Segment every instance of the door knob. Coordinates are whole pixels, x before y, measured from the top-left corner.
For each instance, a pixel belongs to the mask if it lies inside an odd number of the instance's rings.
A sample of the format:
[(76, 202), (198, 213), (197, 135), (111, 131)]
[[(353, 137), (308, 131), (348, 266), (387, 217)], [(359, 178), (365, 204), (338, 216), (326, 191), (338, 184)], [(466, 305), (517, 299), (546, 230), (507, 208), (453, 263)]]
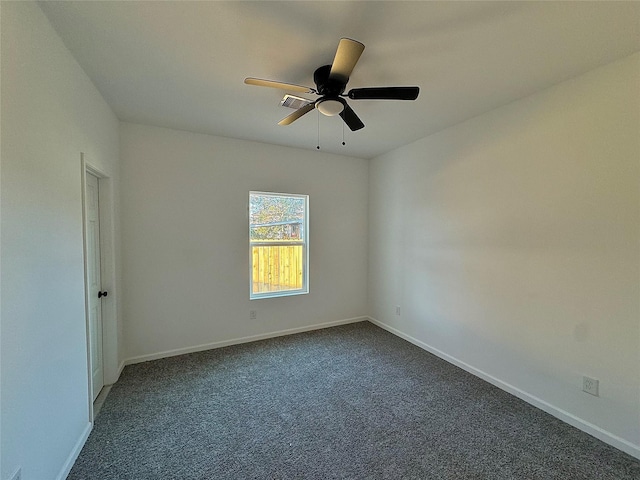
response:
[(108, 293), (107, 291), (99, 291), (98, 294), (98, 298), (105, 297), (107, 297)]

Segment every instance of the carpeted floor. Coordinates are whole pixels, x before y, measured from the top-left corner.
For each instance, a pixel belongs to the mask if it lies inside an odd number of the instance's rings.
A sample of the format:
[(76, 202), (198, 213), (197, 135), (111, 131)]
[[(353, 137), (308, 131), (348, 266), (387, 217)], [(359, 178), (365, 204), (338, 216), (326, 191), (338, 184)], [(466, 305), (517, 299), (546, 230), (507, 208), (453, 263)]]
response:
[(107, 397), (90, 436), (68, 478), (85, 480), (206, 479), (530, 479), (640, 479), (640, 462), (446, 362), (369, 323), (365, 322), (128, 366)]

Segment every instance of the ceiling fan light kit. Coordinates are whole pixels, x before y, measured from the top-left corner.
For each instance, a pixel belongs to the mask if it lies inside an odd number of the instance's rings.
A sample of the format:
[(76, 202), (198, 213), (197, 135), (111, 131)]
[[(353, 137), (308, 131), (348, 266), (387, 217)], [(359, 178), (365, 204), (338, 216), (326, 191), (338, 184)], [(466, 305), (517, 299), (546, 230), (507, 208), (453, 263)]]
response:
[(315, 107), (323, 114), (327, 116), (335, 116), (341, 113), (344, 109), (344, 104), (340, 100), (336, 99), (320, 99), (315, 103)]
[[(245, 79), (246, 84), (287, 90), (292, 92), (309, 93), (321, 96), (316, 102), (308, 101), (291, 114), (280, 121), (278, 125), (289, 125), (299, 118), (315, 108), (326, 116), (340, 116), (344, 122), (353, 132), (365, 127), (363, 123), (343, 97), (353, 100), (415, 100), (419, 93), (419, 87), (415, 86), (405, 87), (377, 87), (352, 89), (348, 93), (344, 93), (351, 74), (365, 47), (362, 43), (348, 38), (341, 38), (332, 64), (319, 67), (314, 71), (314, 81), (316, 85), (316, 89), (299, 85), (250, 77)], [(287, 95), (280, 104), (292, 107), (291, 101), (286, 105)], [(298, 97), (300, 101), (307, 100)]]

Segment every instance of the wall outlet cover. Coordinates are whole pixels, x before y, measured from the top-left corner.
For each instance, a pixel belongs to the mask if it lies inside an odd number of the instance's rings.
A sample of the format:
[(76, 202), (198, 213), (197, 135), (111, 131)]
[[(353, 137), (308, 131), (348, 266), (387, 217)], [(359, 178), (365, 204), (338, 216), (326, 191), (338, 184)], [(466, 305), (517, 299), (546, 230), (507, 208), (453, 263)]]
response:
[(583, 376), (583, 391), (590, 394), (595, 396), (599, 396), (599, 380), (587, 376)]

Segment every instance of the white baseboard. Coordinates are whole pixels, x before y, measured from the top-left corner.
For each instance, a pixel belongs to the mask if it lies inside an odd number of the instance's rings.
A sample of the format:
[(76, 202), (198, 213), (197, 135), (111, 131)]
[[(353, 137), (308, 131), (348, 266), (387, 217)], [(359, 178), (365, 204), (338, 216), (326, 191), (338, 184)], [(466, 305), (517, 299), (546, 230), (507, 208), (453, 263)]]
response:
[(88, 423), (79, 438), (66, 461), (56, 479), (58, 480), (62, 480), (66, 479), (71, 470), (83, 447), (91, 432), (93, 425), (92, 423)]
[(124, 365), (129, 365), (174, 356), (202, 351), (213, 349), (272, 338), (321, 329), (327, 328), (340, 325), (360, 322), (369, 320), (369, 317), (363, 316), (306, 326), (266, 333), (205, 344), (144, 355), (133, 357), (124, 361)]
[(368, 317), (370, 322), (411, 343), (472, 374), (517, 397), (538, 408), (600, 440), (640, 460), (640, 446), (634, 444), (543, 400), (466, 363), (415, 338), (372, 317)]

